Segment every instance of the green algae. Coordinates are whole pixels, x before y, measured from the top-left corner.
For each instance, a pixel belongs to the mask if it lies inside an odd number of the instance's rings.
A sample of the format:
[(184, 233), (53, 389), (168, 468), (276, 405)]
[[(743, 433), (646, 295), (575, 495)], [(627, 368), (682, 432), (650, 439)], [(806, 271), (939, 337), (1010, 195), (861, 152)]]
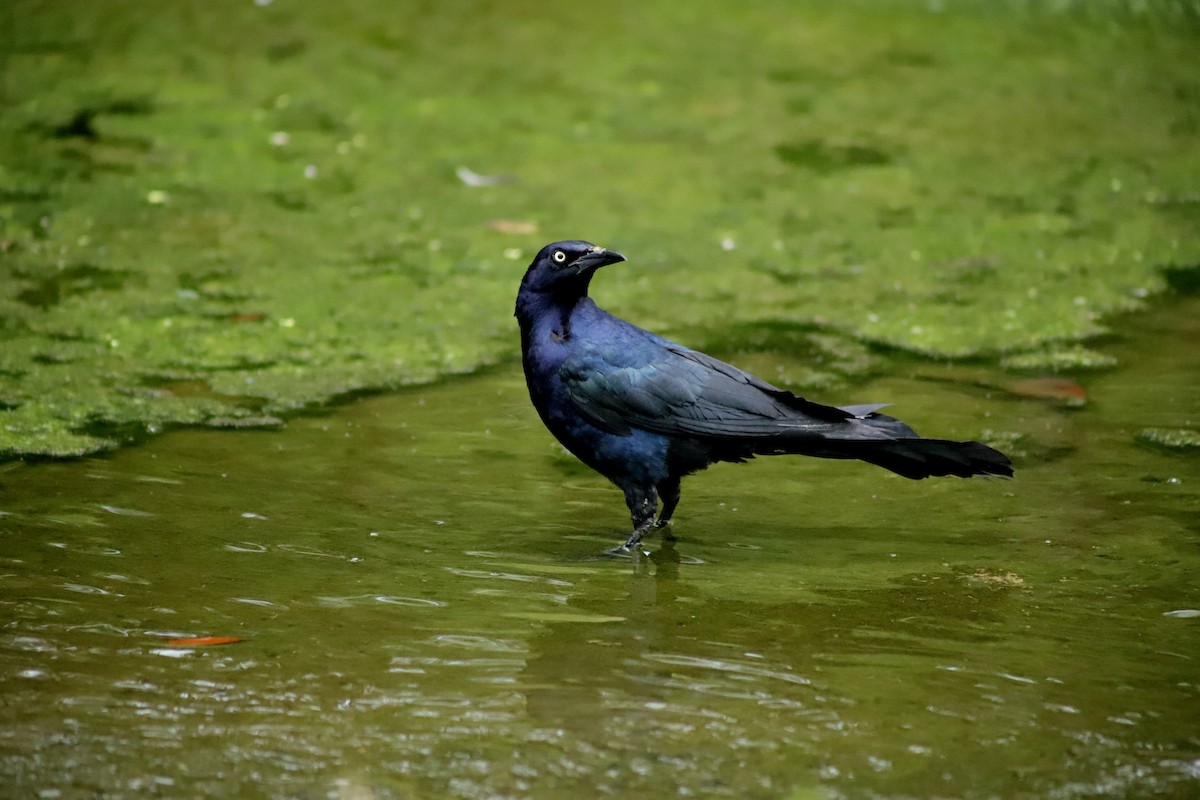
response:
[[(350, 394), (426, 382), (514, 358), (511, 299), (524, 263), (545, 240), (579, 236), (623, 250), (633, 262), (596, 280), (601, 303), (667, 334), (699, 333), (718, 346), (721, 327), (761, 328), (762, 351), (792, 347), (798, 329), (815, 367), (777, 377), (791, 385), (818, 387), (870, 375), (878, 347), (940, 357), (1006, 356), (1025, 366), (1050, 351), (1049, 368), (1067, 368), (1076, 343), (1104, 332), (1106, 315), (1140, 307), (1200, 259), (1194, 201), (1200, 176), (1196, 18), (1187, 4), (866, 4), (640, 5), (637, 12), (530, 2), (495, 7), (454, 2), (427, 9), (372, 1), (337, 10), (315, 2), (159, 5), (16, 0), (1, 13), (5, 108), (0, 122), (0, 456), (62, 455), (100, 451), (171, 426), (269, 420)], [(518, 180), (470, 187), (455, 174), (462, 167)], [(512, 234), (487, 224), (497, 219), (527, 221)], [(207, 388), (183, 395), (160, 386), (183, 382)]]
[(1068, 346), (1052, 345), (1046, 349), (1010, 355), (1002, 358), (1000, 362), (1003, 367), (1014, 370), (1059, 372), (1060, 371), (1096, 370), (1114, 367), (1117, 363), (1115, 357), (1078, 344)]

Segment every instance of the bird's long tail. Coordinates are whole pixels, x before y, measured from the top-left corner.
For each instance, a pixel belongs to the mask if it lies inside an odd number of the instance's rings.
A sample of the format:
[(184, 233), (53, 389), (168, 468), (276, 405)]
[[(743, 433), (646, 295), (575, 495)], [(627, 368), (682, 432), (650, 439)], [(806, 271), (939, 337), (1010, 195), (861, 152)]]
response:
[(884, 468), (911, 479), (946, 476), (968, 477), (989, 475), (1011, 477), (1014, 472), (1010, 459), (999, 451), (975, 441), (964, 442), (947, 440), (914, 438), (875, 442), (846, 442), (845, 457), (856, 458)]
[(910, 479), (947, 476), (967, 477), (980, 476), (1013, 476), (1013, 467), (1009, 457), (997, 450), (978, 442), (922, 438), (909, 426), (897, 419), (873, 411), (853, 420), (853, 425), (844, 431), (844, 435), (828, 434), (817, 448), (804, 448), (808, 454), (829, 458), (858, 459), (884, 468)]

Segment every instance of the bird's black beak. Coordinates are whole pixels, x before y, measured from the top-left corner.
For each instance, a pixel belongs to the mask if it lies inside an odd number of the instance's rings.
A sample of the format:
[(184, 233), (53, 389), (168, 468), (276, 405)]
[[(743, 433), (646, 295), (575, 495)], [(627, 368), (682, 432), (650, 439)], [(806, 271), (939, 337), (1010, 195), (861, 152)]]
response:
[(607, 265), (620, 262), (626, 261), (625, 257), (618, 252), (601, 247), (595, 247), (590, 251), (577, 258), (572, 265), (580, 273), (588, 271), (593, 271)]

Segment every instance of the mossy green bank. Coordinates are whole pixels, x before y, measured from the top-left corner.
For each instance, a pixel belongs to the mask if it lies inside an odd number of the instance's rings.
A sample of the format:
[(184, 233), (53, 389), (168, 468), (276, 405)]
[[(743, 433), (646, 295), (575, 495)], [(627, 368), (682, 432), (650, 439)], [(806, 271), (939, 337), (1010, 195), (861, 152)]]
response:
[(588, 7), (538, 2), (332, 5), (305, 0), (194, 4), (14, 0), (0, 10), (3, 99), (0, 109), (0, 455), (79, 456), (177, 425), (272, 426), (284, 415), (351, 393), (382, 390), (478, 369), (516, 356), (511, 301), (523, 266), (544, 241), (577, 236), (619, 249), (632, 261), (600, 276), (594, 289), (603, 304), (639, 323), (734, 358), (741, 350), (812, 352), (813, 371), (774, 377), (808, 390), (873, 372), (881, 350), (899, 349), (938, 358), (1003, 357), (1023, 369), (1105, 366), (1086, 346), (1110, 313), (1135, 308), (1200, 263), (1200, 28), (1194, 6), (1183, 3), (667, 3)]

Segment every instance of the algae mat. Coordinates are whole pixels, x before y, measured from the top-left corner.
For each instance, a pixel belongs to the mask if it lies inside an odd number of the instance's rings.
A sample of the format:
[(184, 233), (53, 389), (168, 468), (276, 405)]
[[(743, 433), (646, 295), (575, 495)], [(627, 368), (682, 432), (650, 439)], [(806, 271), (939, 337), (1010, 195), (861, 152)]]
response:
[(307, 1), (174, 4), (15, 1), (0, 10), (4, 87), (0, 129), (0, 453), (7, 458), (95, 453), (176, 425), (275, 426), (282, 416), (349, 394), (423, 382), (514, 358), (511, 299), (523, 265), (544, 241), (577, 236), (625, 251), (633, 263), (597, 281), (601, 301), (645, 325), (679, 335), (712, 329), (713, 308), (734, 340), (717, 346), (810, 353), (818, 366), (779, 379), (804, 390), (870, 374), (881, 346), (943, 357), (1009, 355), (1025, 366), (1073, 367), (1098, 361), (1082, 342), (1102, 331), (1104, 314), (1134, 307), (1163, 288), (1166, 274), (1192, 275), (1198, 259), (1200, 39), (1194, 6), (1182, 3), (751, 3), (644, 3), (593, 8), (548, 3), (328, 4)]

